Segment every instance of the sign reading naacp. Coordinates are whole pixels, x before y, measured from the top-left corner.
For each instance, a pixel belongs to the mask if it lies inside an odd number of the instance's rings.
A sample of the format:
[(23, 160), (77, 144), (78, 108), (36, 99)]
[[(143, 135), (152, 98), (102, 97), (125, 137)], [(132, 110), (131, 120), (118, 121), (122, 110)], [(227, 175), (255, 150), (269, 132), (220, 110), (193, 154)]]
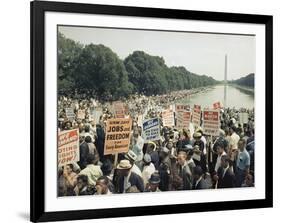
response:
[(129, 150), (130, 138), (132, 123), (132, 119), (124, 118), (116, 118), (112, 119), (108, 119), (106, 123), (106, 131), (105, 140), (104, 155), (120, 153), (124, 153), (128, 151)]
[(193, 125), (197, 127), (200, 126), (201, 122), (201, 106), (199, 105), (194, 105), (192, 116), (192, 123), (195, 124)]
[(220, 116), (219, 118), (220, 112), (216, 110), (204, 110), (203, 113), (203, 124), (204, 134), (208, 135), (217, 136), (219, 135), (220, 123)]
[(79, 160), (79, 133), (78, 129), (73, 129), (75, 130), (71, 130), (59, 132), (58, 137), (58, 164), (59, 166), (63, 166), (69, 163), (74, 162), (78, 162)]
[(191, 117), (191, 112), (189, 111), (178, 111), (176, 115), (177, 118), (176, 125), (178, 128), (189, 128), (190, 121)]
[(76, 118), (75, 117), (74, 109), (71, 107), (67, 108), (65, 108), (66, 117), (70, 120), (72, 121)]
[(125, 116), (125, 111), (126, 109), (124, 103), (120, 101), (117, 101), (113, 103), (113, 108), (115, 116), (115, 118), (124, 118)]
[(249, 117), (248, 113), (244, 112), (240, 113), (239, 114), (239, 122), (242, 124), (248, 123), (248, 119)]
[(162, 116), (163, 126), (167, 126), (171, 127), (175, 126), (175, 123), (174, 114), (173, 110), (167, 109), (162, 111)]
[(190, 110), (190, 106), (186, 104), (176, 104), (175, 107), (175, 111), (177, 112), (182, 111), (186, 111)]
[(217, 102), (213, 103), (213, 109), (217, 110), (215, 109), (221, 109), (222, 107), (221, 103), (220, 102)]
[(80, 119), (85, 119), (85, 110), (83, 110), (79, 109), (77, 112), (77, 118)]
[(160, 138), (160, 123), (158, 118), (151, 118), (153, 119), (144, 120), (142, 125), (143, 129), (143, 137), (145, 141), (146, 142), (150, 141), (159, 140)]

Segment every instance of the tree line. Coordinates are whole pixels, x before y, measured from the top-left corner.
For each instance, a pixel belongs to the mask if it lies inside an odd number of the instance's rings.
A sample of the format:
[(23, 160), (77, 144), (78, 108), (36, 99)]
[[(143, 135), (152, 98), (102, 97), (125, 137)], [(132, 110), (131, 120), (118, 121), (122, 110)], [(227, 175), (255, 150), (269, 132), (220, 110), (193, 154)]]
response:
[(251, 73), (246, 76), (241, 78), (232, 81), (230, 82), (236, 84), (249, 87), (254, 88), (255, 84), (255, 77), (254, 73)]
[(217, 84), (217, 81), (211, 77), (204, 75), (198, 75), (189, 71), (184, 66), (176, 67), (168, 67), (162, 57), (156, 56), (152, 56), (142, 51), (135, 51), (123, 60), (120, 59), (117, 54), (108, 47), (100, 44), (98, 45), (93, 44), (83, 45), (70, 39), (59, 33), (58, 36), (58, 86), (59, 92), (67, 93), (77, 89), (89, 90), (100, 99), (109, 100), (115, 100), (126, 97), (135, 93), (144, 94), (148, 96), (152, 95), (168, 93), (172, 91), (188, 89)]

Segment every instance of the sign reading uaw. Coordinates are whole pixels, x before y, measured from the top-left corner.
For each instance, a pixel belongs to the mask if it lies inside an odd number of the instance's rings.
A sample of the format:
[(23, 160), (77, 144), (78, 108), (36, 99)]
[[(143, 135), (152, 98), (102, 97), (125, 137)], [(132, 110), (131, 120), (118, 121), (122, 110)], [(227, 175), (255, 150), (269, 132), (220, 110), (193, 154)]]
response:
[(217, 110), (204, 110), (203, 113), (203, 124), (204, 134), (213, 136), (217, 136), (219, 135), (220, 123), (220, 112)]
[(58, 137), (58, 164), (59, 166), (63, 166), (69, 163), (74, 162), (78, 162), (79, 160), (79, 133), (78, 129), (73, 129), (75, 130), (71, 130), (59, 132)]
[(106, 133), (105, 140), (104, 155), (115, 154), (128, 152), (129, 148), (132, 123), (132, 119), (128, 118), (116, 118), (112, 119), (108, 119), (106, 123)]

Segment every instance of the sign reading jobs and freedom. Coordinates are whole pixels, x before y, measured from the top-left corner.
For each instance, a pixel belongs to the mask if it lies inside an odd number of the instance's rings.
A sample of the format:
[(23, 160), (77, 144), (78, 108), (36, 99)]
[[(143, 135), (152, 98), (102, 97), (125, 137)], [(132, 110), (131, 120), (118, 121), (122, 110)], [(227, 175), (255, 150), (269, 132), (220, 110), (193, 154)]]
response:
[(204, 110), (203, 113), (203, 124), (204, 134), (213, 136), (217, 136), (219, 135), (220, 123), (220, 116), (219, 118), (220, 112), (217, 110)]
[(79, 160), (79, 133), (78, 129), (73, 129), (75, 130), (71, 130), (59, 132), (58, 137), (58, 164), (59, 166), (63, 166), (69, 163), (76, 162), (80, 161)]
[(161, 139), (160, 138), (160, 123), (158, 118), (151, 118), (153, 119), (144, 120), (142, 125), (143, 129), (143, 135), (145, 142), (157, 140)]
[(105, 142), (104, 155), (123, 153), (127, 152), (129, 150), (130, 138), (132, 124), (132, 120), (127, 118), (115, 118), (113, 119), (108, 119), (106, 125), (106, 131)]

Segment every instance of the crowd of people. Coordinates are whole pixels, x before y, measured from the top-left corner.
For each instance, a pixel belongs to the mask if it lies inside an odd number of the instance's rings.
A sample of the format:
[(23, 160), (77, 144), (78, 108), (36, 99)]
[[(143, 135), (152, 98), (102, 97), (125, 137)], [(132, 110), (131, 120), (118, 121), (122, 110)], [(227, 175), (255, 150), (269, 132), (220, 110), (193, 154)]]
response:
[[(161, 125), (161, 140), (146, 142), (143, 137), (142, 128), (138, 121), (139, 114), (143, 114), (147, 118), (158, 117), (161, 121), (161, 109), (167, 107), (176, 100), (175, 95), (155, 96), (134, 95), (122, 101), (128, 106), (128, 115), (133, 121), (129, 148), (128, 152), (118, 154), (117, 160), (113, 155), (104, 155), (105, 129), (107, 120), (114, 117), (111, 102), (102, 103), (85, 92), (81, 94), (75, 92), (75, 94), (60, 96), (58, 102), (58, 127), (60, 131), (79, 129), (79, 139), (80, 143), (79, 154), (80, 162), (72, 162), (58, 168), (58, 196), (98, 195), (102, 194), (106, 195), (122, 193), (157, 192), (187, 190), (246, 187), (253, 187), (255, 178), (254, 165), (255, 138), (254, 133), (254, 110), (246, 109), (225, 108), (220, 110), (221, 127), (219, 131), (219, 136), (214, 137), (205, 134), (202, 126), (194, 127), (191, 122), (189, 127), (181, 129)], [(91, 119), (91, 110), (102, 109), (102, 114), (98, 121)], [(239, 123), (239, 112), (248, 113), (248, 119), (246, 123)], [(75, 116), (70, 119), (66, 114), (66, 108), (73, 108)], [(77, 117), (77, 110), (85, 109), (85, 117), (82, 119)]]

